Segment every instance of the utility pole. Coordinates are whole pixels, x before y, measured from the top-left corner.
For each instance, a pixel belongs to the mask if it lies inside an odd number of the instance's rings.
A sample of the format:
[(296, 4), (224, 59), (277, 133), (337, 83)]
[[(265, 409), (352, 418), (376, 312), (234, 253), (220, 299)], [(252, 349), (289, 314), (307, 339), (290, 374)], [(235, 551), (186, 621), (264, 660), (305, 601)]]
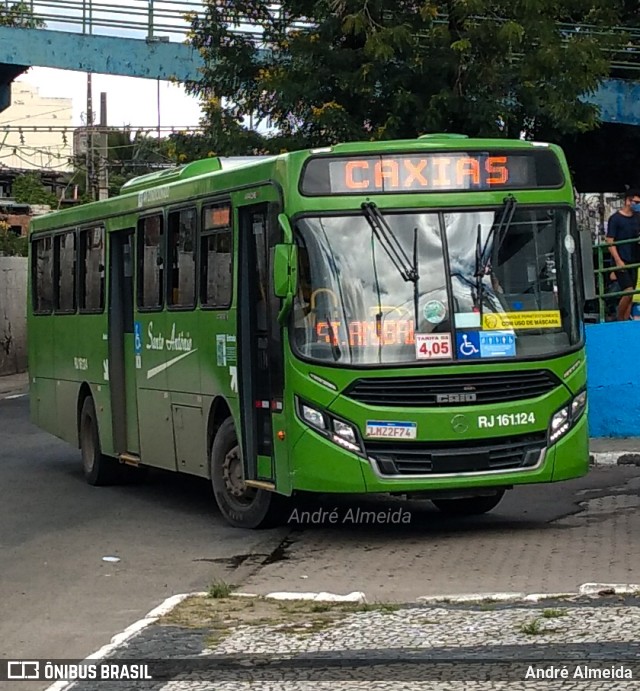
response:
[(91, 200), (95, 200), (94, 177), (94, 149), (93, 126), (92, 80), (92, 73), (87, 73), (87, 106), (86, 129), (87, 134), (86, 145), (86, 190), (87, 194)]
[(109, 184), (108, 180), (109, 176), (108, 161), (108, 139), (107, 116), (107, 94), (102, 91), (100, 101), (100, 149), (98, 177), (98, 198), (101, 200), (108, 198), (108, 194)]

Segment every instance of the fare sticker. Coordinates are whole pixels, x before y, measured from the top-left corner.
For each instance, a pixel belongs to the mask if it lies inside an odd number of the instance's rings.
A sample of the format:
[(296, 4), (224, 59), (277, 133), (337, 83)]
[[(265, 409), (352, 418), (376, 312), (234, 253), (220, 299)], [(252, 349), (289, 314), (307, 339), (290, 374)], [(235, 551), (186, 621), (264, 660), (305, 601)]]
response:
[(420, 334), (416, 333), (415, 337), (416, 359), (422, 360), (441, 359), (448, 359), (452, 357), (451, 337), (451, 333), (425, 334)]

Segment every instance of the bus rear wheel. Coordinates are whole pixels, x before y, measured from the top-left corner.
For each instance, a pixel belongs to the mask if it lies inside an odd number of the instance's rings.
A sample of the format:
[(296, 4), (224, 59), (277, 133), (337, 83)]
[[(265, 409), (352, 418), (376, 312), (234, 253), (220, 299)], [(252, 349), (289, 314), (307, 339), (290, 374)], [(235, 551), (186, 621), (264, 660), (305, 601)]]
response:
[(102, 486), (116, 483), (119, 479), (119, 468), (116, 459), (103, 455), (101, 449), (95, 404), (91, 396), (87, 396), (84, 400), (80, 415), (79, 426), (79, 437), (84, 476), (88, 484), (95, 486)]
[(452, 499), (433, 499), (432, 502), (443, 514), (458, 516), (467, 516), (484, 514), (490, 511), (496, 507), (504, 496), (505, 491), (501, 490), (492, 495), (486, 496), (476, 496)]
[(243, 459), (232, 418), (227, 418), (219, 428), (213, 442), (210, 457), (210, 473), (214, 496), (222, 514), (228, 523), (236, 527), (252, 529), (276, 526), (283, 519), (284, 498), (269, 491), (246, 486), (244, 480)]

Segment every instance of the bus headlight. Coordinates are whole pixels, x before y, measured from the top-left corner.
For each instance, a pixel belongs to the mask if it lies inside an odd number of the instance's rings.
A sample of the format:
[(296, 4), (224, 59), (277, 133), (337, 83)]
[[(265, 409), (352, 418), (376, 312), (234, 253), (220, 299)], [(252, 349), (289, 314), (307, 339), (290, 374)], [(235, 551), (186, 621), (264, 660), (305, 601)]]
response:
[(308, 404), (304, 403), (298, 399), (297, 402), (297, 408), (299, 416), (306, 424), (336, 444), (355, 453), (362, 454), (362, 449), (356, 429), (349, 423), (334, 417), (328, 413)]
[(318, 410), (305, 404), (300, 404), (300, 409), (303, 420), (313, 427), (323, 430), (327, 430), (327, 424), (323, 414)]
[(579, 419), (586, 408), (587, 402), (587, 393), (585, 389), (576, 395), (569, 404), (560, 409), (552, 416), (549, 427), (548, 433), (549, 445), (556, 443), (561, 438), (571, 429)]

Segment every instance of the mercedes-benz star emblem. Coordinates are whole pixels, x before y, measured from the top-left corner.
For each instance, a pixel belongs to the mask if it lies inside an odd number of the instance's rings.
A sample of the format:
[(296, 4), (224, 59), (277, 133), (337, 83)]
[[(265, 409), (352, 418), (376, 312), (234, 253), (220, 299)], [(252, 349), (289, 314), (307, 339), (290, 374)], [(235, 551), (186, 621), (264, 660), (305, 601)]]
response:
[(451, 423), (453, 430), (457, 433), (462, 434), (468, 431), (469, 425), (467, 418), (463, 415), (460, 414), (453, 417)]

